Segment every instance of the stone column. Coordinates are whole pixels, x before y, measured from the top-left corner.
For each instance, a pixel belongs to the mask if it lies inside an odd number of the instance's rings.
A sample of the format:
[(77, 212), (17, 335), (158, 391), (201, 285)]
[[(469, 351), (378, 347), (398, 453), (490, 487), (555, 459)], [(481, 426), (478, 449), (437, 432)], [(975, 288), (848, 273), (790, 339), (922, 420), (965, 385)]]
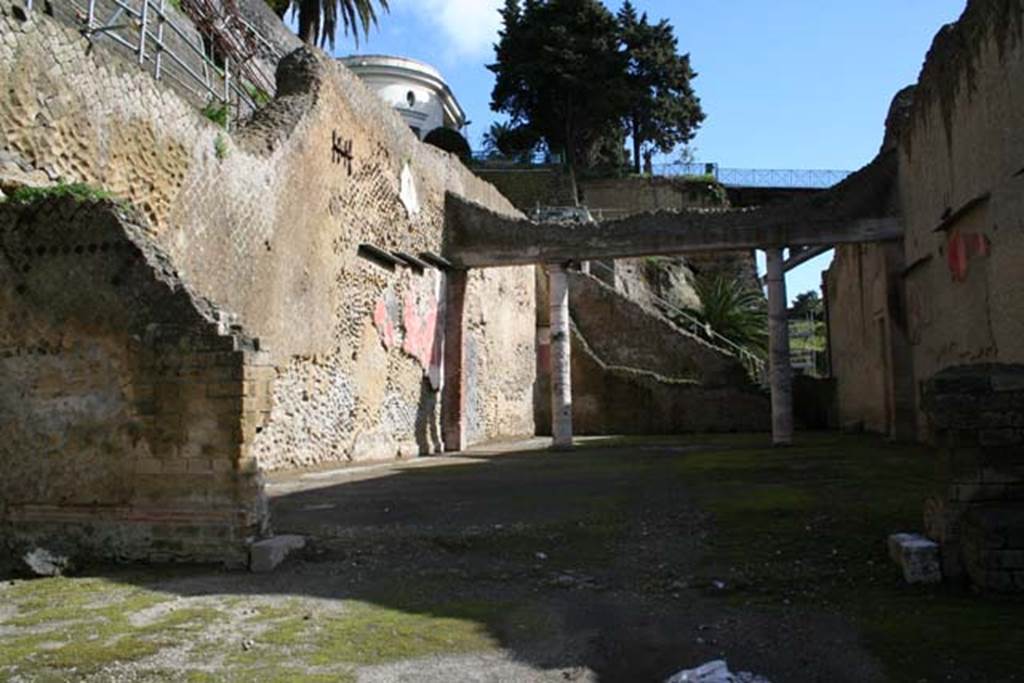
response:
[(446, 290), (443, 381), (442, 392), (442, 437), (446, 453), (464, 450), (465, 445), (464, 424), (465, 393), (464, 388), (464, 319), (465, 297), (468, 276), (466, 271), (449, 271), (445, 274)]
[(770, 248), (765, 250), (767, 259), (767, 271), (766, 278), (769, 314), (769, 345), (773, 443), (778, 446), (791, 445), (793, 435), (792, 379), (787, 311), (787, 299), (782, 248)]
[(573, 428), (572, 423), (571, 368), (571, 342), (568, 297), (568, 279), (565, 266), (560, 264), (549, 264), (547, 268), (549, 276), (550, 321), (551, 392), (553, 449), (560, 450), (572, 448)]

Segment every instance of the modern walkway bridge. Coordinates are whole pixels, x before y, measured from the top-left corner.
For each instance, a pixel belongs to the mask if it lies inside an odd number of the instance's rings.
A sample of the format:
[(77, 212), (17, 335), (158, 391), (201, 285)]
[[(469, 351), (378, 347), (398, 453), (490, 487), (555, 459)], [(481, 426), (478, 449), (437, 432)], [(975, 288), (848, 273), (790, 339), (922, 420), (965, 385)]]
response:
[[(568, 448), (572, 442), (570, 344), (566, 266), (580, 261), (711, 251), (763, 249), (767, 256), (767, 284), (769, 305), (770, 367), (774, 443), (783, 445), (791, 443), (793, 430), (791, 376), (784, 272), (837, 244), (880, 242), (901, 239), (903, 231), (895, 206), (896, 157), (889, 151), (831, 189), (781, 205), (749, 209), (647, 213), (612, 222), (571, 224), (535, 222), (505, 218), (450, 194), (447, 198), (447, 223), (444, 256), (459, 269), (534, 264), (547, 264), (550, 280), (553, 433), (555, 448)], [(783, 257), (786, 248), (791, 249), (788, 261)]]

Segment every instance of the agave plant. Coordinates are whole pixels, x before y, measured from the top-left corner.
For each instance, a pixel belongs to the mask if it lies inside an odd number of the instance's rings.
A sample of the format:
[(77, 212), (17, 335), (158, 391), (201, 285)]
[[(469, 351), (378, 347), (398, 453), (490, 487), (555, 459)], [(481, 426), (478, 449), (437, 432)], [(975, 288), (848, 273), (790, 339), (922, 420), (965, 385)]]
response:
[(737, 344), (763, 355), (767, 347), (768, 336), (767, 323), (767, 305), (762, 292), (747, 286), (740, 280), (720, 275), (697, 278), (695, 289), (700, 302), (700, 309), (686, 309), (686, 313), (703, 323), (709, 337), (716, 333)]

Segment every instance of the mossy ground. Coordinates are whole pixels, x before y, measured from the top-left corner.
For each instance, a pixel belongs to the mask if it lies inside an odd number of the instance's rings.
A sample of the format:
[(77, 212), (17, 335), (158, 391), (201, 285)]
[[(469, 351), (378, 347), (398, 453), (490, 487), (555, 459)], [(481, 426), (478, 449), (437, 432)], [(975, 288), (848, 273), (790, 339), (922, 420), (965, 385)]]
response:
[[(129, 672), (128, 680), (250, 681), (348, 681), (365, 668), (449, 656), (504, 652), (541, 670), (578, 665), (596, 672), (600, 681), (659, 680), (681, 667), (725, 654), (777, 680), (861, 680), (856, 673), (823, 679), (803, 661), (849, 654), (880, 662), (885, 675), (864, 680), (923, 681), (1013, 681), (1024, 669), (1024, 602), (975, 595), (958, 587), (907, 587), (885, 555), (886, 535), (919, 528), (923, 500), (931, 491), (932, 458), (925, 448), (892, 445), (871, 437), (802, 435), (796, 448), (772, 449), (763, 435), (704, 435), (689, 437), (587, 440), (574, 454), (517, 453), (441, 467), (420, 467), (287, 496), (274, 503), (279, 525), (298, 524), (297, 510), (322, 527), (322, 501), (336, 502), (335, 531), (315, 540), (310, 551), (268, 578), (197, 568), (109, 569), (87, 577), (0, 582), (0, 680), (105, 680)], [(690, 632), (707, 639), (720, 614), (737, 624), (732, 635), (721, 630), (719, 645), (695, 645)], [(803, 646), (789, 653), (778, 625), (807, 624)], [(818, 637), (835, 620), (848, 625)]]
[(728, 566), (733, 573), (732, 603), (824, 607), (852, 619), (870, 649), (881, 658), (892, 681), (960, 680), (956, 670), (966, 668), (981, 680), (1006, 680), (1016, 672), (1024, 672), (1024, 601), (980, 596), (958, 586), (912, 587), (903, 584), (896, 568), (887, 559), (884, 541), (891, 532), (921, 529), (922, 501), (934, 491), (933, 460), (927, 448), (892, 444), (870, 436), (820, 436), (800, 438), (801, 447), (782, 449), (763, 448), (701, 453), (682, 460), (676, 466), (683, 478), (693, 482), (700, 502), (717, 518), (712, 550), (702, 564), (711, 575)]
[[(483, 652), (497, 647), (484, 626), (494, 611), (510, 606), (479, 604), (424, 604), (423, 612), (402, 611), (354, 600), (315, 601), (294, 597), (245, 597), (214, 595), (182, 597), (156, 589), (131, 586), (129, 582), (152, 583), (158, 576), (147, 574), (119, 574), (117, 580), (94, 578), (56, 578), (9, 582), (0, 587), (0, 599), (10, 607), (0, 622), (0, 678), (17, 677), (27, 680), (104, 680), (113, 672), (130, 666), (135, 676), (147, 680), (230, 681), (350, 681), (356, 667), (441, 653)], [(173, 672), (162, 667), (173, 661)]]

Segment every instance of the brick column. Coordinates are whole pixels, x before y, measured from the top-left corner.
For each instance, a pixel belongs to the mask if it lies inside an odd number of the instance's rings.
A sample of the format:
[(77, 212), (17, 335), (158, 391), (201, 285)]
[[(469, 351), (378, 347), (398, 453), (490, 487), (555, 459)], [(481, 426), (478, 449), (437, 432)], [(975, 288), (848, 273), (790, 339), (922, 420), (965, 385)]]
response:
[(937, 483), (942, 491), (926, 503), (925, 518), (926, 534), (942, 546), (943, 572), (949, 578), (965, 573), (976, 586), (996, 592), (1024, 592), (1024, 365), (980, 364), (944, 369), (925, 383), (922, 406), (928, 417), (931, 436), (938, 450)]
[(464, 364), (464, 319), (465, 299), (468, 277), (468, 271), (450, 271), (445, 274), (445, 294), (446, 298), (445, 311), (444, 359), (442, 397), (442, 435), (445, 452), (455, 452), (463, 450), (466, 446), (464, 424), (465, 417)]

